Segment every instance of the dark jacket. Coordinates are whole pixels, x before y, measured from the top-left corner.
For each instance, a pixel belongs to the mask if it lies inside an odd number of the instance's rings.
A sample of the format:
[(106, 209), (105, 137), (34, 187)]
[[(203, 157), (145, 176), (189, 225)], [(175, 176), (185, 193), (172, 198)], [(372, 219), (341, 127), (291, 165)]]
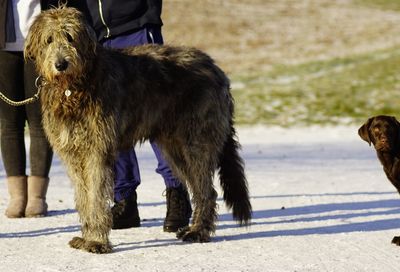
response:
[(84, 1), (68, 1), (68, 6), (73, 6), (84, 12), (89, 22), (93, 27), (98, 37), (99, 41), (122, 34), (134, 32), (148, 24), (162, 26), (161, 14), (162, 8), (162, 0), (88, 0)]
[[(96, 32), (99, 41), (115, 36), (136, 31), (148, 24), (162, 26), (161, 14), (162, 8), (162, 0), (85, 0), (69, 0), (68, 5), (79, 9), (85, 14), (88, 21), (93, 27)], [(7, 2), (12, 0), (0, 0), (0, 49), (4, 48), (6, 36), (5, 29), (5, 23)], [(59, 0), (41, 0), (41, 6), (43, 10), (53, 7), (57, 7)]]

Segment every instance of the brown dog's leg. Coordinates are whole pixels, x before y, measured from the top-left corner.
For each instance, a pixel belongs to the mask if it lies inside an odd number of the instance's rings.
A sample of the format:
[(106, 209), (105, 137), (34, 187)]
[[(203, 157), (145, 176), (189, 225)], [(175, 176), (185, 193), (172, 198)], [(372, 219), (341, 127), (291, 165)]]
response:
[(389, 179), (391, 182), (395, 187), (400, 194), (400, 161), (399, 159), (395, 157), (393, 160), (393, 164), (391, 169), (390, 172), (391, 177)]
[(396, 246), (400, 246), (400, 236), (396, 236), (392, 239), (392, 243), (398, 245)]

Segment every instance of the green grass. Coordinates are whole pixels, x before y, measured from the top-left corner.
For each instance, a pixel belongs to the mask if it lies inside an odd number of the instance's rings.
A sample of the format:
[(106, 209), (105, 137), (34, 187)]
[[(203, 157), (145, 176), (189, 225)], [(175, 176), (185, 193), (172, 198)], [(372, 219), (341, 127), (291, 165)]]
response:
[(379, 8), (388, 9), (399, 11), (400, 11), (400, 1), (398, 0), (356, 0), (355, 3), (361, 5), (366, 5)]
[(278, 65), (269, 72), (264, 74), (232, 75), (232, 91), (236, 101), (236, 122), (240, 124), (254, 124), (259, 123), (285, 126), (317, 124), (336, 124), (363, 123), (367, 117), (380, 114), (396, 115), (400, 117), (400, 47), (346, 58), (312, 62), (299, 65), (289, 66)]

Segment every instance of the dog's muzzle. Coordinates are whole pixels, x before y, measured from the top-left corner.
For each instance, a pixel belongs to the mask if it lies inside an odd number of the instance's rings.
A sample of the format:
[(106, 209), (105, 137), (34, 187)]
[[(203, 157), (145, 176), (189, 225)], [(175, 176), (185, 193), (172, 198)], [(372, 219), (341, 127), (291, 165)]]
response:
[(388, 152), (392, 150), (392, 149), (391, 145), (385, 142), (386, 143), (379, 142), (375, 144), (375, 147), (377, 151), (386, 152)]
[(60, 60), (55, 63), (55, 66), (56, 70), (61, 72), (66, 70), (68, 67), (68, 61), (67, 61), (64, 59)]

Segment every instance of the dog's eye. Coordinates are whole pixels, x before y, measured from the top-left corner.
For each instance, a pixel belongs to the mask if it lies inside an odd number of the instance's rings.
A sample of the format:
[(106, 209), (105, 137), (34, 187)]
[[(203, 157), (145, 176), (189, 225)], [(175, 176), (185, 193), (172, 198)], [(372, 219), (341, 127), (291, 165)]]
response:
[(47, 39), (47, 44), (48, 44), (52, 43), (53, 39), (52, 36), (49, 36)]
[(72, 36), (68, 33), (66, 33), (66, 35), (68, 42), (71, 42), (69, 43), (73, 42), (73, 40)]

